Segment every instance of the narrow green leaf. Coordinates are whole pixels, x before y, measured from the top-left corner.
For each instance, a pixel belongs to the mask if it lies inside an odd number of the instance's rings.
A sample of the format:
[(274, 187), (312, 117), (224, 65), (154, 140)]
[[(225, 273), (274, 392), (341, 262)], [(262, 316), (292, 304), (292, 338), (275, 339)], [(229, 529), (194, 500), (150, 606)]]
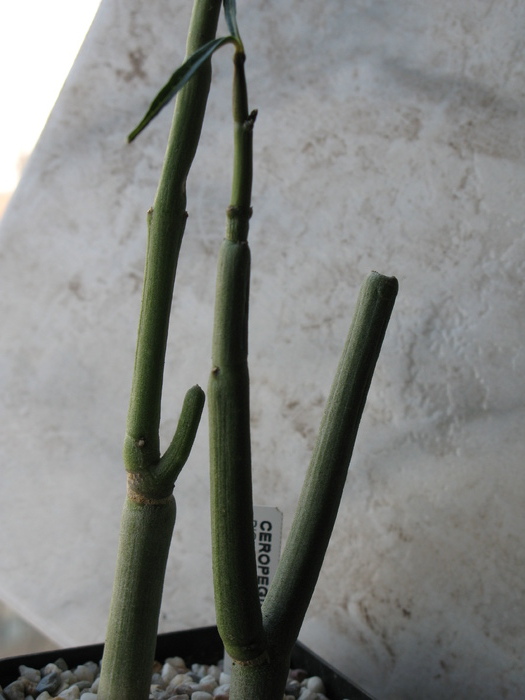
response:
[(177, 69), (170, 79), (157, 95), (151, 104), (143, 119), (139, 124), (128, 136), (128, 142), (133, 141), (136, 137), (171, 100), (218, 48), (229, 43), (238, 43), (238, 39), (234, 36), (228, 36), (210, 41), (199, 49), (188, 58), (182, 66)]
[(226, 22), (231, 35), (238, 41), (240, 50), (243, 51), (242, 41), (240, 35), (237, 23), (236, 14), (236, 4), (235, 0), (224, 0), (224, 9)]

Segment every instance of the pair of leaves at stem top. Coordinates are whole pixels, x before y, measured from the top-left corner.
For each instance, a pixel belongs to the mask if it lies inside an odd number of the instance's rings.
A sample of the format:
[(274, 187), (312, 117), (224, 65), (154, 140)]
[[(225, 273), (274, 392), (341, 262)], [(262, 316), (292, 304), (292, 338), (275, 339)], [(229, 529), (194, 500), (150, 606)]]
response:
[(227, 44), (234, 44), (237, 53), (244, 53), (244, 49), (237, 25), (235, 0), (223, 0), (226, 23), (230, 32), (229, 36), (212, 40), (201, 47), (190, 56), (175, 72), (154, 99), (144, 117), (138, 125), (128, 136), (128, 142), (133, 141), (153, 119), (172, 99), (200, 68), (213, 54), (219, 48)]

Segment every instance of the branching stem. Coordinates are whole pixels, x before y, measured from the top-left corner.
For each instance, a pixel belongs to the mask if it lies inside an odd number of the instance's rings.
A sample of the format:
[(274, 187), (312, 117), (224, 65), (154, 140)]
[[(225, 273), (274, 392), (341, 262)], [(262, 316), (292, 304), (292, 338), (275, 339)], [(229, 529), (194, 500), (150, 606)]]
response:
[[(186, 179), (198, 145), (211, 79), (211, 68), (209, 60), (179, 93), (162, 172), (154, 204), (148, 213), (148, 238), (142, 300), (133, 378), (124, 449), (124, 461), (128, 476), (128, 492), (123, 511), (117, 564), (98, 696), (100, 700), (147, 700), (148, 696), (167, 557), (175, 521), (175, 502), (172, 494), (174, 483), (190, 452), (204, 404), (204, 394), (198, 386), (187, 392), (175, 436), (165, 453), (161, 458), (159, 432), (164, 365), (176, 269), (186, 221)], [(215, 37), (222, 0), (195, 0), (187, 47), (188, 56)]]
[(373, 373), (397, 291), (397, 281), (372, 272), (361, 291), (356, 312), (334, 382), (285, 552), (261, 612), (258, 598), (253, 533), (248, 358), (248, 315), (250, 256), (247, 240), (251, 213), (252, 161), (252, 135), (256, 112), (249, 113), (243, 51), (238, 50), (234, 58), (233, 110), (234, 132), (233, 179), (226, 234), (219, 253), (211, 374), (208, 387), (213, 562), (217, 623), (226, 650), (233, 659), (230, 700), (281, 700), (292, 647), (297, 637), (320, 571), (336, 517), (359, 424)]

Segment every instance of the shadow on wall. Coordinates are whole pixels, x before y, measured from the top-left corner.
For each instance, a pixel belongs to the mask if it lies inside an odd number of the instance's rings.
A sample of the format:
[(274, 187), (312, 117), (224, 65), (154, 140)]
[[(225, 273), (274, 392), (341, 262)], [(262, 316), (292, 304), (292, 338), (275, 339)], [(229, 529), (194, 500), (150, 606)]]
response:
[(523, 104), (506, 90), (488, 87), (484, 82), (474, 80), (466, 76), (457, 76), (417, 70), (394, 59), (384, 65), (384, 69), (391, 75), (396, 86), (413, 95), (425, 96), (432, 104), (444, 104), (451, 126), (449, 137), (449, 144), (461, 152), (461, 148), (471, 152), (478, 152), (494, 158), (503, 158), (512, 161), (520, 160), (523, 156), (521, 145), (521, 134), (523, 119)]
[(39, 652), (58, 648), (56, 644), (42, 634), (17, 615), (0, 601), (0, 658)]

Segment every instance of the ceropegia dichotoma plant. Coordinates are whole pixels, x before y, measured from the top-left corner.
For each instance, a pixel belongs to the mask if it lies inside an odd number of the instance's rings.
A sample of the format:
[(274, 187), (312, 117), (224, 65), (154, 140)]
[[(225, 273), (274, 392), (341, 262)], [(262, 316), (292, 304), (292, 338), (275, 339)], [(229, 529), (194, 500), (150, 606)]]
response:
[(229, 36), (214, 38), (222, 0), (195, 0), (187, 48), (187, 59), (153, 101), (144, 119), (130, 135), (131, 141), (174, 96), (178, 96), (164, 164), (154, 205), (148, 214), (148, 243), (136, 358), (124, 452), (129, 487), (122, 522), (118, 561), (99, 691), (100, 700), (147, 700), (166, 560), (175, 518), (173, 484), (189, 453), (203, 407), (203, 392), (196, 386), (187, 393), (174, 439), (161, 457), (158, 436), (163, 367), (174, 279), (186, 218), (186, 180), (200, 134), (210, 83), (212, 53), (225, 44), (233, 44), (233, 180), (225, 237), (219, 251), (211, 372), (208, 389), (213, 563), (217, 624), (226, 649), (233, 661), (230, 700), (282, 700), (291, 652), (313, 592), (335, 521), (362, 412), (397, 291), (397, 280), (373, 272), (365, 281), (328, 400), (292, 527), (276, 575), (261, 609), (259, 602), (253, 534), (248, 355), (248, 312), (250, 253), (247, 240), (251, 210), (252, 168), (252, 139), (256, 113), (249, 110), (244, 64), (246, 56), (237, 26), (235, 0), (223, 0)]

